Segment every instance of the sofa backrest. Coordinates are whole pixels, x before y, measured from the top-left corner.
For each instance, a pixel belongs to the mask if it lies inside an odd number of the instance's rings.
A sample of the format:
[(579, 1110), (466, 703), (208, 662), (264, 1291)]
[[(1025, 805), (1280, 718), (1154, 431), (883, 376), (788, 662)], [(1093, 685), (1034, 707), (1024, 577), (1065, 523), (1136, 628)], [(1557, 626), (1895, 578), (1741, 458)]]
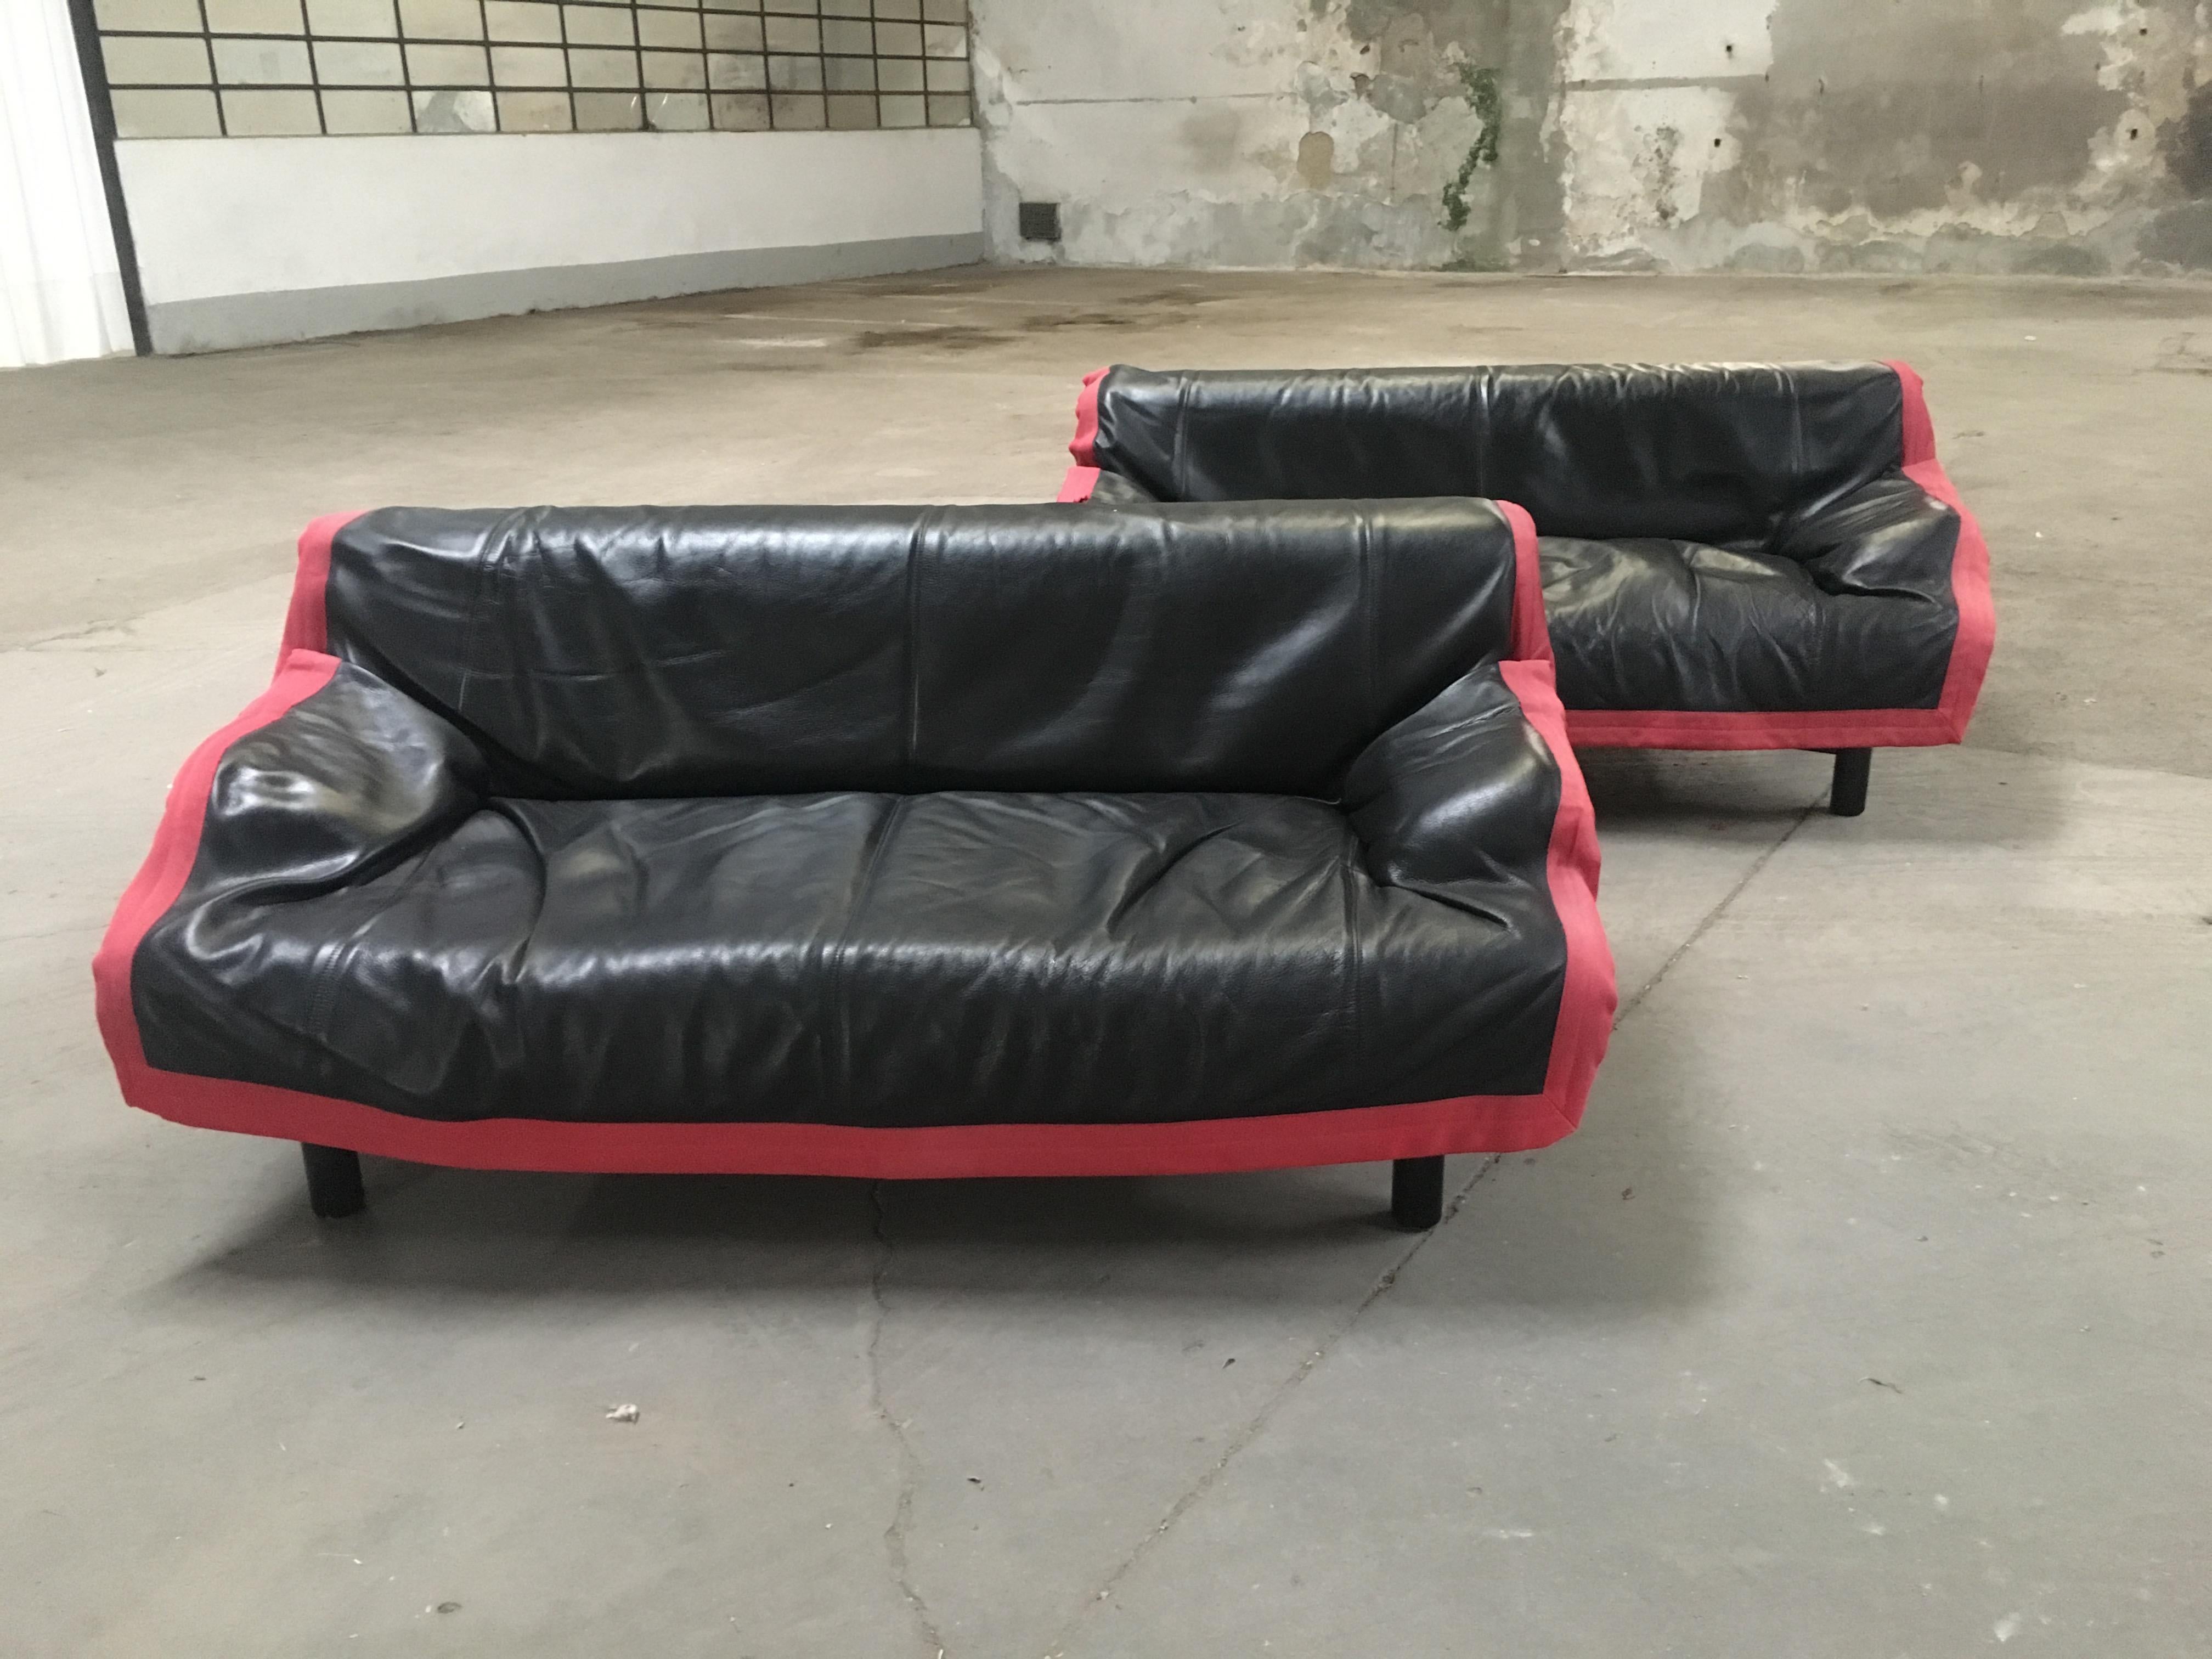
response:
[(501, 793), (562, 796), (761, 794), (834, 790), (1230, 790), (1333, 796), (1344, 769), (1368, 741), (1483, 661), (1510, 654), (1517, 564), (1510, 523), (1486, 501), (1424, 501), (1248, 506), (526, 509), (516, 511), (378, 510), (346, 523), (332, 539), (322, 604), (326, 645), (453, 720), (483, 745)]
[(1894, 368), (1868, 364), (1490, 366), (1296, 372), (1212, 371), (1160, 373), (1116, 366), (1085, 388), (1076, 446), (1078, 461), (1126, 473), (1159, 499), (1176, 501), (1465, 495), (1512, 501), (1528, 508), (1540, 533), (1584, 538), (1665, 537), (1741, 548), (1773, 542), (1784, 524), (1902, 465), (1903, 389)]

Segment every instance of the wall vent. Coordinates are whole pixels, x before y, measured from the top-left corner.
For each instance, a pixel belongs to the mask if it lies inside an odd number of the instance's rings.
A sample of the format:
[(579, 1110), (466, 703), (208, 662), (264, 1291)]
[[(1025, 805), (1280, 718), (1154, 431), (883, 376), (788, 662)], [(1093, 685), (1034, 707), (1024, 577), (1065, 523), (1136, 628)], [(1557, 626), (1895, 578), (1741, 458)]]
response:
[(1057, 243), (1061, 240), (1060, 204), (1056, 202), (1024, 202), (1018, 204), (1018, 228), (1020, 238), (1024, 241)]

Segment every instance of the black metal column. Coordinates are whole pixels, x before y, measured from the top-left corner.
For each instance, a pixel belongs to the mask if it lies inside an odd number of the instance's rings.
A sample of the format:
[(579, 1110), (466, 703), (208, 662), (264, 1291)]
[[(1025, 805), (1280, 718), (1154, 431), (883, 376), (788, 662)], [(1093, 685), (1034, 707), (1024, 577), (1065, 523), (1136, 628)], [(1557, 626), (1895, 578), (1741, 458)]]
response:
[(72, 26), (134, 347), (137, 356), (149, 356), (153, 350), (135, 245), (115, 151), (115, 122), (93, 0), (67, 0)]

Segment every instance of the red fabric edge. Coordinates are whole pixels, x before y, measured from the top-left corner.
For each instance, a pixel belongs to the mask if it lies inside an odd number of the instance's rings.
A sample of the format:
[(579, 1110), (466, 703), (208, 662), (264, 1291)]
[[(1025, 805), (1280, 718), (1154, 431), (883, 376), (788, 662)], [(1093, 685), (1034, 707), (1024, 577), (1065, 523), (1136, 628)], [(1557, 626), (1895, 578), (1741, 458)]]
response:
[(1075, 433), (1067, 447), (1076, 464), (1066, 472), (1056, 499), (1059, 502), (1079, 502), (1089, 500), (1100, 474), (1095, 454), (1098, 422), (1097, 405), (1099, 384), (1110, 369), (1103, 366), (1085, 375), (1077, 401)]
[(1937, 709), (1952, 726), (1951, 742), (1964, 741), (1995, 648), (1996, 624), (1988, 545), (1978, 520), (1966, 504), (1938, 459), (1934, 426), (1922, 378), (1908, 363), (1893, 360), (1887, 365), (1898, 374), (1905, 393), (1903, 469), (1921, 488), (1959, 513), (1961, 530), (1953, 566), (1954, 596), (1960, 623)]
[(513, 1118), (447, 1123), (410, 1118), (343, 1099), (155, 1069), (146, 1061), (131, 999), (131, 965), (146, 931), (176, 901), (195, 860), (215, 770), (230, 744), (325, 686), (338, 665), (331, 657), (301, 650), (291, 654), (269, 689), (191, 754), (173, 787), (151, 852), (122, 900), (94, 963), (99, 1023), (127, 1103), (180, 1124), (335, 1146), (414, 1162), (469, 1168), (645, 1173), (816, 1174), (882, 1179), (1195, 1173), (1538, 1149), (1576, 1128), (1607, 1040), (1615, 1000), (1613, 966), (1595, 907), (1599, 854), (1590, 799), (1571, 750), (1547, 662), (1507, 662), (1502, 672), (1559, 767), (1563, 792), (1547, 853), (1547, 878), (1569, 945), (1565, 983), (1543, 1091), (1262, 1117), (1128, 1125), (1001, 1125), (888, 1129), (804, 1124), (578, 1123)]
[(180, 1124), (340, 1147), (404, 1161), (460, 1168), (648, 1174), (823, 1175), (878, 1179), (1176, 1175), (1365, 1162), (1457, 1153), (1532, 1151), (1560, 1140), (1576, 1124), (1550, 1095), (1489, 1097), (1268, 1117), (1121, 1125), (1002, 1125), (889, 1129), (807, 1124), (580, 1123), (509, 1118), (451, 1123), (414, 1119), (328, 1097), (148, 1070), (138, 1090), (125, 1085), (129, 1103)]
[(1607, 1050), (1618, 1001), (1615, 966), (1596, 903), (1601, 868), (1595, 810), (1571, 743), (1551, 662), (1521, 660), (1501, 664), (1502, 676), (1553, 756), (1560, 775), (1560, 801), (1547, 851), (1547, 882), (1566, 939), (1567, 963), (1543, 1097), (1559, 1116), (1562, 1135), (1578, 1127), (1597, 1071)]
[(1567, 715), (1567, 731), (1577, 746), (1716, 750), (1814, 749), (1929, 746), (1958, 742), (1957, 726), (1947, 711), (1940, 708), (1923, 709), (1759, 712), (1570, 710)]
[(1094, 468), (1097, 465), (1095, 450), (1098, 429), (1098, 404), (1100, 383), (1110, 369), (1110, 365), (1091, 371), (1084, 378), (1076, 404), (1076, 429), (1068, 448), (1078, 465)]
[(1729, 750), (1929, 746), (1960, 743), (1965, 738), (1994, 647), (1995, 622), (1987, 545), (1982, 531), (1937, 459), (1934, 428), (1921, 378), (1907, 363), (1890, 361), (1904, 390), (1902, 470), (1928, 493), (1957, 510), (1962, 524), (1952, 574), (1959, 625), (1938, 705), (1932, 708), (1765, 712), (1745, 711), (1569, 711), (1566, 726), (1574, 743), (1583, 746)]
[(1536, 529), (1532, 516), (1518, 504), (1501, 501), (1494, 503), (1509, 523), (1514, 539), (1516, 572), (1510, 655), (1515, 659), (1550, 664), (1554, 661), (1544, 601)]
[(320, 653), (327, 650), (326, 588), (332, 542), (339, 530), (361, 514), (358, 511), (323, 515), (311, 521), (299, 537), (295, 583), (288, 610), (277, 661), (280, 674), (295, 650)]

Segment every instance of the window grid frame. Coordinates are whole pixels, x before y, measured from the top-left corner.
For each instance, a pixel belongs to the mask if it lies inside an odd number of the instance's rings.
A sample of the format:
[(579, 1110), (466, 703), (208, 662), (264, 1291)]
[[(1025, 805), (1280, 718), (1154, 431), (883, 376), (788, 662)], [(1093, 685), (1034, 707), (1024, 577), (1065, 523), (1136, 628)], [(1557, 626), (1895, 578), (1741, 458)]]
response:
[[(117, 80), (101, 59), (102, 74), (111, 92), (205, 92), (213, 100), (216, 138), (253, 135), (236, 133), (226, 94), (303, 92), (313, 97), (317, 131), (288, 136), (354, 136), (331, 133), (325, 93), (396, 93), (404, 102), (407, 135), (453, 136), (510, 131), (501, 101), (502, 93), (563, 94), (570, 132), (584, 132), (579, 93), (634, 97), (635, 124), (594, 131), (914, 131), (973, 128), (972, 14), (964, 3), (957, 20), (931, 17), (929, 0), (915, 0), (912, 16), (882, 17), (875, 0), (864, 17), (796, 9), (805, 0), (763, 0), (759, 9), (737, 9), (700, 0), (688, 6), (660, 0), (512, 0), (550, 10), (557, 40), (501, 40), (493, 35), (489, 0), (473, 0), (477, 34), (410, 33), (399, 0), (392, 0), (392, 31), (388, 35), (318, 31), (306, 0), (301, 0), (300, 27), (295, 30), (213, 30), (209, 0), (193, 0), (198, 30), (98, 27), (99, 40), (197, 40), (208, 77), (200, 82)], [(569, 8), (627, 13), (633, 80), (629, 87), (580, 86), (573, 55), (579, 51), (623, 52), (623, 46), (571, 40)], [(217, 40), (293, 41), (305, 47), (308, 81), (224, 81), (214, 52)], [(392, 46), (398, 61), (398, 84), (325, 77), (315, 47), (322, 45)], [(500, 46), (551, 49), (561, 56), (562, 86), (502, 87), (491, 54)], [(474, 46), (484, 55), (482, 79), (458, 82), (418, 80), (409, 49), (412, 46)], [(491, 112), (489, 128), (445, 127), (424, 133), (418, 94), (483, 93)], [(699, 19), (698, 46), (647, 47), (640, 15), (665, 12)], [(705, 24), (710, 16), (757, 19), (763, 26), (760, 46), (735, 51), (710, 45)], [(656, 127), (651, 102), (655, 94), (700, 99), (705, 106), (704, 127)], [(654, 88), (646, 82), (647, 52), (698, 63), (696, 87)], [(771, 51), (766, 28), (771, 17), (815, 23), (813, 51)], [(721, 125), (715, 120), (717, 98), (757, 99), (764, 125)], [(758, 65), (757, 86), (726, 88), (714, 84), (715, 58), (749, 60)], [(865, 25), (871, 52), (831, 52), (823, 27), (827, 23)], [(868, 100), (873, 125), (855, 129), (835, 123), (831, 100)], [(888, 22), (914, 28), (920, 49), (912, 52), (884, 51), (881, 25)], [(831, 86), (832, 64), (869, 64), (866, 88)], [(931, 64), (963, 64), (962, 88), (941, 92), (932, 84)], [(815, 65), (798, 86), (777, 85), (774, 64), (780, 60)], [(914, 64), (914, 88), (886, 91), (884, 64)], [(886, 118), (886, 100), (911, 99), (920, 118), (892, 126)], [(957, 53), (930, 52), (932, 30), (957, 29)], [(938, 106), (946, 99), (958, 99), (962, 115), (957, 122), (935, 119)], [(527, 127), (522, 134), (559, 130)]]

